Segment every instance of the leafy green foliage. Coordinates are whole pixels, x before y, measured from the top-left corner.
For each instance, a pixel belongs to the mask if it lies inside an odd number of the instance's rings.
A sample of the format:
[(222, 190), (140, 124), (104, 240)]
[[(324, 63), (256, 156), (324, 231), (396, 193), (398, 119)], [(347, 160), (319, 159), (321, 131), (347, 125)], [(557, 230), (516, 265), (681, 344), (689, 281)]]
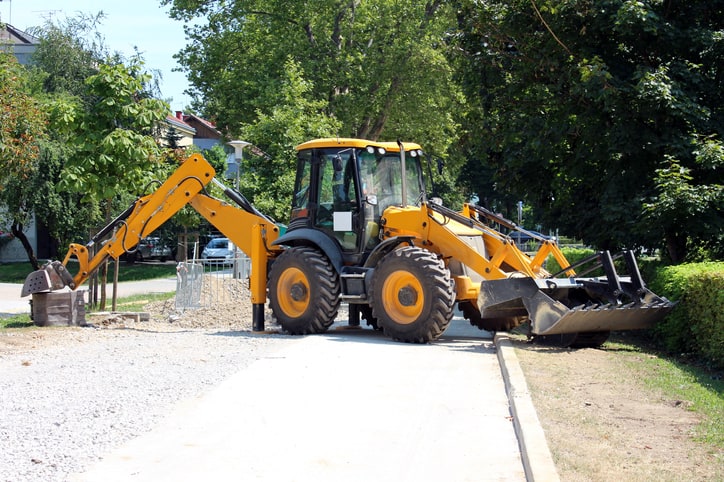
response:
[(711, 361), (715, 366), (724, 367), (724, 333), (721, 329), (724, 323), (721, 307), (724, 302), (724, 263), (706, 262), (664, 267), (659, 269), (656, 278), (650, 284), (652, 290), (658, 294), (679, 302), (671, 314), (654, 328), (654, 334), (667, 350), (676, 353), (694, 353)]
[[(478, 136), (466, 140), (469, 170), (482, 175), (462, 178), (482, 200), (490, 199), (494, 208), (509, 216), (510, 195), (534, 206), (544, 228), (555, 227), (599, 248), (614, 249), (621, 246), (659, 248), (665, 238), (670, 257), (678, 263), (685, 257), (687, 246), (708, 240), (712, 232), (721, 231), (722, 170), (710, 167), (720, 163), (722, 120), (721, 31), (723, 25), (722, 2), (696, 1), (683, 3), (615, 0), (597, 1), (519, 1), (463, 2), (458, 16), (460, 32), (457, 66), (471, 108), (462, 124)], [(678, 171), (689, 177), (676, 180), (666, 177)], [(680, 222), (674, 230), (671, 223), (674, 216)], [(686, 181), (684, 186), (673, 187), (677, 181)]]
[(14, 182), (23, 182), (36, 170), (39, 150), (38, 142), (45, 133), (45, 115), (38, 101), (30, 95), (30, 78), (27, 73), (18, 63), (13, 55), (5, 52), (0, 52), (0, 193), (6, 203), (13, 201), (14, 192), (8, 196), (8, 184)]
[(68, 18), (63, 24), (47, 22), (41, 27), (31, 32), (42, 39), (33, 55), (33, 65), (32, 69), (40, 72), (43, 78), (42, 83), (42, 91), (49, 93), (63, 93), (81, 97), (85, 95), (85, 88), (84, 83), (87, 78), (97, 72), (97, 65), (105, 60), (108, 55), (102, 38), (96, 30), (103, 18), (102, 13), (91, 17), (79, 13), (76, 17)]
[(162, 4), (171, 4), (171, 16), (187, 21), (197, 18), (199, 26), (186, 28), (191, 42), (178, 56), (199, 98), (198, 107), (223, 128), (236, 134), (240, 125), (255, 124), (260, 113), (269, 113), (276, 103), (280, 86), (285, 80), (286, 60), (294, 58), (310, 86), (310, 98), (326, 102), (325, 113), (342, 121), (335, 135), (394, 140), (398, 137), (415, 141), (443, 155), (457, 135), (457, 124), (454, 114), (463, 101), (445, 54), (447, 47), (445, 38), (454, 26), (453, 6), (441, 1), (379, 0), (363, 2), (267, 0), (202, 1), (164, 0)]
[[(595, 250), (588, 248), (570, 248), (562, 247), (561, 251), (571, 265), (576, 263), (595, 254)], [(545, 268), (549, 273), (554, 274), (560, 272), (562, 268), (552, 255), (546, 259)]]
[(288, 219), (295, 173), (296, 152), (293, 147), (311, 138), (334, 136), (340, 125), (339, 121), (323, 113), (326, 106), (324, 101), (310, 100), (311, 84), (305, 80), (298, 64), (290, 59), (285, 64), (284, 80), (280, 83), (274, 106), (267, 111), (257, 111), (257, 122), (243, 127), (241, 133), (243, 138), (262, 148), (269, 157), (251, 154), (244, 157), (240, 187), (245, 196), (251, 200), (260, 211), (270, 215), (280, 222), (284, 222)]
[(72, 132), (75, 151), (66, 163), (60, 188), (66, 191), (84, 193), (84, 202), (97, 203), (102, 200), (114, 198), (121, 191), (140, 192), (161, 160), (161, 152), (153, 136), (154, 129), (166, 116), (169, 107), (162, 101), (152, 98), (145, 92), (144, 87), (150, 79), (149, 75), (141, 72), (142, 63), (136, 59), (127, 66), (123, 64), (100, 64), (98, 73), (86, 79), (87, 99), (75, 116)]
[(28, 198), (33, 192), (28, 182), (39, 170), (39, 144), (46, 135), (46, 126), (47, 118), (39, 101), (31, 95), (32, 82), (30, 76), (17, 62), (13, 55), (5, 52), (0, 52), (0, 205), (5, 208), (0, 211), (2, 225), (9, 225), (14, 236), (20, 240), (28, 253), (29, 260), (37, 267), (37, 261), (23, 230), (32, 215), (33, 204)]

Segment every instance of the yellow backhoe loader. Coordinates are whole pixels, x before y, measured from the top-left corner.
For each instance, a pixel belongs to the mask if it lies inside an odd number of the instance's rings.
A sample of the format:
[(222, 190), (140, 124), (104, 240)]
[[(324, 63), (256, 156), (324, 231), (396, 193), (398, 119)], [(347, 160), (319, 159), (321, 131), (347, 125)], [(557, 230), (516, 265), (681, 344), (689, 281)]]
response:
[[(85, 245), (72, 244), (63, 262), (53, 261), (28, 276), (22, 294), (49, 292), (66, 286), (76, 290), (108, 257), (118, 259), (188, 203), (251, 258), (250, 284), (254, 330), (264, 330), (264, 307), (267, 300), (282, 329), (293, 334), (323, 333), (334, 323), (341, 302), (350, 304), (350, 324), (358, 324), (361, 318), (393, 339), (421, 344), (437, 339), (451, 322), (456, 302), (464, 317), (481, 329), (494, 331), (509, 330), (527, 322), (532, 337), (555, 337), (572, 346), (597, 346), (605, 341), (610, 331), (648, 328), (670, 311), (674, 304), (647, 289), (631, 251), (622, 254), (628, 276), (618, 276), (611, 253), (600, 252), (587, 261), (603, 269), (604, 276), (583, 278), (568, 262), (555, 242), (524, 230), (478, 205), (466, 204), (457, 212), (427, 198), (423, 179), (422, 148), (414, 143), (368, 141), (360, 139), (329, 138), (310, 141), (297, 146), (297, 170), (289, 224), (284, 228), (256, 209), (242, 194), (216, 180), (213, 167), (200, 155), (192, 155), (153, 193), (140, 198)], [(533, 255), (520, 251), (510, 234), (517, 231), (541, 243)], [(206, 188), (213, 181), (234, 204), (210, 196)], [(543, 266), (550, 255), (564, 268), (560, 273), (549, 273)], [(79, 269), (73, 276), (67, 269), (71, 257), (78, 259)]]

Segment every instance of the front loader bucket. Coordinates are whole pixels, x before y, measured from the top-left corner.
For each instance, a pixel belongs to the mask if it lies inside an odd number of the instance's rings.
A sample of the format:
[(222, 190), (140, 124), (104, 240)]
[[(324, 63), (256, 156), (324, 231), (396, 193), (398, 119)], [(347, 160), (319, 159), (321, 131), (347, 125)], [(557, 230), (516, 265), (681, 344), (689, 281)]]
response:
[[(594, 298), (590, 299), (585, 303), (569, 307), (562, 301), (553, 299), (541, 290), (532, 298), (522, 300), (530, 316), (532, 333), (536, 335), (547, 335), (588, 332), (603, 332), (633, 330), (650, 328), (670, 312), (674, 304), (649, 292), (648, 301), (632, 302), (626, 304), (620, 303), (606, 303)], [(570, 303), (570, 293), (567, 293), (563, 301)], [(571, 291), (577, 291), (581, 288), (571, 288)], [(573, 299), (582, 297), (573, 295)]]
[[(540, 336), (591, 333), (603, 333), (650, 328), (673, 308), (674, 304), (644, 288), (639, 288), (637, 299), (624, 303), (601, 287), (606, 285), (605, 279), (537, 279), (522, 277), (482, 282), (478, 301), (482, 324), (487, 319), (496, 320), (503, 318), (527, 316), (530, 321), (531, 335)], [(623, 288), (630, 292), (626, 279), (618, 279)], [(607, 335), (600, 339), (599, 345), (606, 339)]]

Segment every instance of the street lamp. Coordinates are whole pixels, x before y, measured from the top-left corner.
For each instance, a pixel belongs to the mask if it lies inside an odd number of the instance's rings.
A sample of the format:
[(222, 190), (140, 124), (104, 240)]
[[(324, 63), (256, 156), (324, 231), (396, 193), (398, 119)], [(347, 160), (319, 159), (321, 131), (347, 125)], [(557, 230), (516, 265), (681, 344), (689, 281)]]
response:
[(243, 158), (243, 149), (247, 146), (252, 144), (246, 141), (238, 140), (234, 140), (226, 143), (234, 148), (234, 160), (236, 165), (235, 188), (239, 189), (239, 179)]

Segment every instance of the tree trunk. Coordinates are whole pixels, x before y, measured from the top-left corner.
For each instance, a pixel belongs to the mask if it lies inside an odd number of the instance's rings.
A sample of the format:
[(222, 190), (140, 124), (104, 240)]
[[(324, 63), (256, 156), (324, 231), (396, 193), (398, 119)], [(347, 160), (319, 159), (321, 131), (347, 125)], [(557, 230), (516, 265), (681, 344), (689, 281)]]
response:
[(23, 231), (23, 226), (21, 222), (14, 221), (11, 226), (11, 231), (15, 238), (19, 239), (27, 254), (29, 262), (34, 270), (39, 270), (40, 266), (37, 258), (32, 247), (29, 242), (26, 235)]
[(665, 239), (667, 251), (671, 260), (675, 264), (680, 264), (685, 260), (687, 253), (687, 236), (678, 233), (666, 232), (665, 235)]

